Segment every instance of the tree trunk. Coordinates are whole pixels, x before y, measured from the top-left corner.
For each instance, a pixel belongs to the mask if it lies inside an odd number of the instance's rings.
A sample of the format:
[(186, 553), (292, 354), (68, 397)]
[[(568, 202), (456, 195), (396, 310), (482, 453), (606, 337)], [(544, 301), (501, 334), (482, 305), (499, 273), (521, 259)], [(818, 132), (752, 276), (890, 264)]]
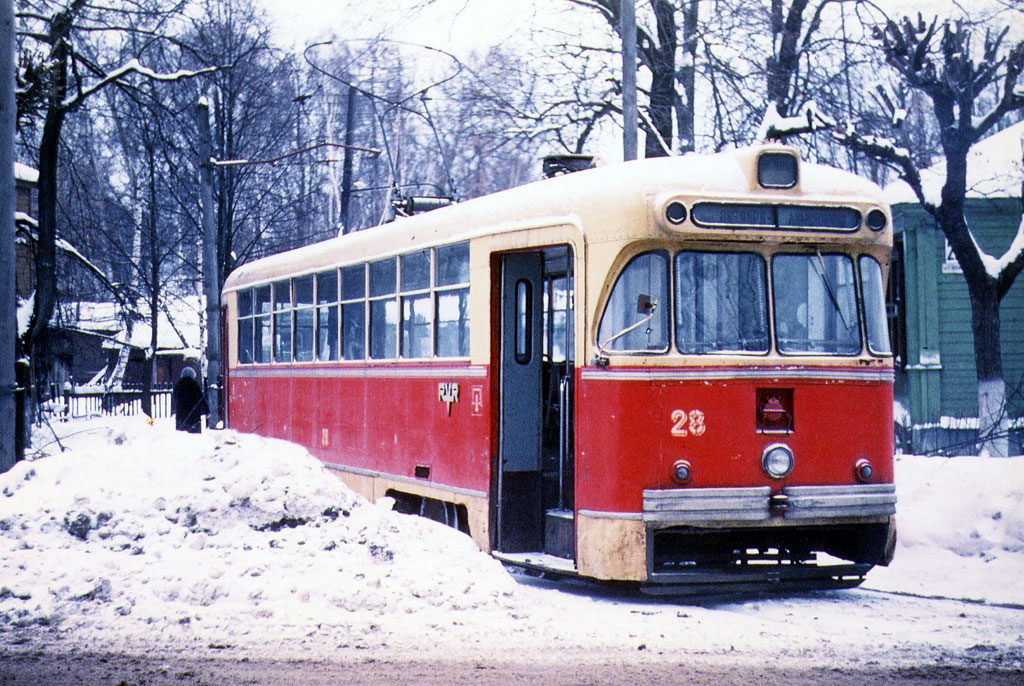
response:
[[(937, 213), (940, 227), (952, 248), (963, 273), (969, 292), (972, 311), (972, 324), (977, 380), (979, 436), (980, 453), (993, 456), (1007, 456), (1009, 451), (1008, 436), (1009, 427), (1005, 396), (1005, 385), (1000, 346), (1000, 294), (997, 280), (988, 274), (965, 217), (965, 199), (967, 191), (967, 156), (971, 145), (951, 127), (947, 126), (943, 133), (943, 146), (946, 158), (946, 181), (942, 190), (942, 201)], [(937, 116), (941, 122), (945, 113), (936, 106)]]
[(71, 27), (71, 16), (66, 12), (60, 12), (52, 20), (49, 38), (52, 81), (39, 148), (38, 213), (38, 234), (35, 253), (35, 304), (30, 327), (25, 343), (32, 357), (31, 370), (33, 392), (29, 403), (41, 399), (49, 364), (47, 337), (45, 333), (55, 308), (57, 291), (56, 284), (56, 228), (57, 176), (61, 132), (66, 114), (63, 101), (67, 93), (68, 65), (69, 58), (67, 40)]
[(999, 309), (1000, 303), (994, 279), (968, 281), (972, 310), (972, 324), (978, 384), (978, 413), (980, 454), (1005, 458), (1009, 453), (1009, 420), (1006, 406), (1005, 383), (1001, 359), (1000, 340), (1001, 323)]
[(676, 82), (675, 55), (677, 44), (677, 28), (675, 18), (675, 6), (668, 0), (653, 0), (659, 44), (648, 51), (648, 60), (652, 75), (649, 109), (653, 131), (648, 131), (645, 144), (645, 158), (668, 156), (672, 151), (673, 131), (672, 112), (677, 96), (675, 86)]
[(677, 124), (680, 152), (692, 152), (696, 150), (695, 135), (696, 62), (698, 47), (698, 27), (700, 0), (689, 0), (683, 4), (683, 57), (684, 63), (679, 70), (679, 76), (682, 89), (682, 100), (677, 108)]
[(788, 13), (784, 9), (782, 0), (772, 0), (770, 23), (773, 41), (773, 51), (766, 64), (767, 76), (767, 101), (775, 104), (780, 115), (787, 116), (790, 110), (791, 86), (796, 73), (799, 60), (798, 46), (803, 24), (803, 14), (810, 0), (792, 0)]

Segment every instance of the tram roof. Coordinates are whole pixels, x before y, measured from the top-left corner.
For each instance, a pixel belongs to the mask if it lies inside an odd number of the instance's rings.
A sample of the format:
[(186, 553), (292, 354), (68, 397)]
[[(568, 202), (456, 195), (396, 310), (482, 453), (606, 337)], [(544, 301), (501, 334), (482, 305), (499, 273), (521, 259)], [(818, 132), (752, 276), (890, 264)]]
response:
[(667, 193), (754, 202), (851, 203), (886, 204), (881, 187), (850, 172), (801, 160), (798, 185), (789, 189), (765, 189), (758, 185), (756, 163), (762, 152), (785, 151), (800, 156), (793, 148), (768, 144), (709, 154), (694, 154), (617, 163), (546, 179), (345, 235), (250, 262), (235, 269), (224, 283), (226, 292), (251, 284), (317, 271), (328, 265), (356, 263), (400, 254), (421, 248), (450, 243), (521, 228), (575, 223), (590, 241), (622, 239), (623, 225), (617, 221), (602, 221), (626, 211), (635, 213), (645, 206), (649, 197)]

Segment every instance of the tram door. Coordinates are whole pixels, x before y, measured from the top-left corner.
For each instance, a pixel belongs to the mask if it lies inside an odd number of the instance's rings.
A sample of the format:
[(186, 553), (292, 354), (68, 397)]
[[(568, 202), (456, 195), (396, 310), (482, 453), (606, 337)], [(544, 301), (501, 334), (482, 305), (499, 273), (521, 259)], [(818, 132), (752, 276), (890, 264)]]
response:
[(572, 344), (571, 252), (568, 247), (553, 247), (542, 251), (506, 254), (501, 260), (500, 393), (499, 460), (497, 512), (498, 549), (507, 553), (543, 551), (567, 558), (573, 558), (573, 472), (571, 418)]

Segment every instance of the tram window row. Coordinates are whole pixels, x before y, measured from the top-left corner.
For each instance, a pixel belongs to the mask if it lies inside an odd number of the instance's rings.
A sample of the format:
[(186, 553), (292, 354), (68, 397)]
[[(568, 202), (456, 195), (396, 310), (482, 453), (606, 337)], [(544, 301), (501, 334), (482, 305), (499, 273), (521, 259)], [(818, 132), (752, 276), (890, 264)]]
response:
[(470, 321), (469, 298), (469, 243), (459, 243), (374, 261), (366, 262), (255, 286), (238, 292), (238, 363), (257, 364), (347, 360), (372, 360), (458, 358), (469, 357)]

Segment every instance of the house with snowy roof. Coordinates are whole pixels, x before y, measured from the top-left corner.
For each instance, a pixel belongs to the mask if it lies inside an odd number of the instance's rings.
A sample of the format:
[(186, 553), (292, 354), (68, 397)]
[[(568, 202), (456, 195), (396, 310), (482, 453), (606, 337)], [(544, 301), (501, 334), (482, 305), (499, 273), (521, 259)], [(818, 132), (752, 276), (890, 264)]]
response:
[[(53, 367), (48, 375), (56, 391), (67, 382), (81, 390), (100, 390), (141, 385), (145, 371), (144, 361), (152, 336), (150, 322), (128, 314), (123, 305), (112, 302), (79, 302), (58, 303), (48, 330)], [(199, 358), (204, 335), (202, 324), (205, 301), (200, 295), (164, 302), (157, 323), (157, 342), (153, 381), (158, 385), (169, 385), (177, 379), (186, 362)], [(24, 164), (15, 163), (16, 201), (16, 290), (19, 301), (19, 327), (27, 326), (35, 284), (35, 245), (38, 227), (38, 171)], [(69, 243), (59, 239), (57, 248), (75, 263), (96, 274), (103, 273)]]
[[(146, 350), (151, 346), (152, 330), (150, 321), (127, 316), (121, 304), (109, 302), (72, 302), (59, 304), (51, 326), (51, 337), (58, 376), (71, 382), (73, 386), (84, 391), (115, 387), (138, 387), (144, 382)], [(187, 361), (199, 359), (204, 335), (202, 323), (205, 305), (202, 296), (191, 296), (165, 302), (157, 321), (157, 342), (153, 380), (157, 386), (167, 386), (176, 381)]]
[[(890, 285), (890, 322), (897, 359), (895, 395), (897, 403), (897, 440), (907, 452), (969, 450), (978, 433), (977, 379), (971, 323), (972, 313), (966, 282), (952, 251), (942, 232), (905, 182), (899, 181), (886, 187), (887, 198), (892, 206), (896, 234)], [(1024, 121), (995, 134), (973, 146), (968, 159), (967, 220), (979, 246), (987, 255), (1000, 256), (1011, 246), (1021, 221), (1024, 168), (1021, 161)], [(1008, 408), (1014, 429), (1010, 437), (1010, 454), (1020, 454), (1024, 446), (1024, 279), (1019, 277), (1001, 303), (1001, 347)], [(926, 197), (938, 197), (946, 175), (943, 161), (921, 172)]]

